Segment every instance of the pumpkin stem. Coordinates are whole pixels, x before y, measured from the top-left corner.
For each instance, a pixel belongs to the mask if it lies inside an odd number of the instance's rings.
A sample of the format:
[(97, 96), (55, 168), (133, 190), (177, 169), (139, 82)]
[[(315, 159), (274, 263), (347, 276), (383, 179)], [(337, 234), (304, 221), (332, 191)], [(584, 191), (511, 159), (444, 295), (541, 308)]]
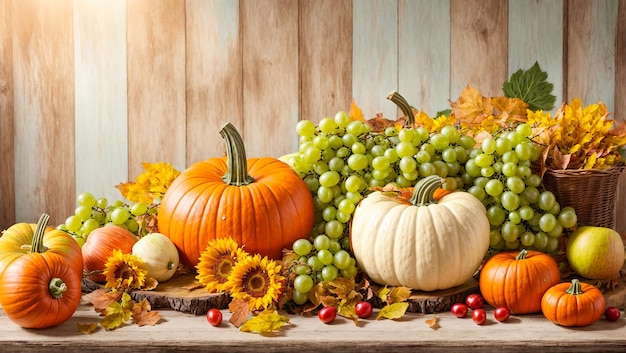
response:
[(418, 206), (423, 206), (431, 204), (437, 203), (434, 194), (437, 189), (441, 187), (442, 183), (442, 178), (436, 175), (431, 175), (422, 179), (415, 185), (412, 197), (409, 200), (413, 205)]
[(573, 295), (579, 295), (584, 293), (582, 289), (582, 286), (579, 280), (577, 279), (572, 279), (571, 283), (572, 283), (570, 287), (566, 290), (566, 293)]
[(528, 252), (526, 249), (522, 249), (518, 254), (516, 257), (516, 260), (522, 260), (526, 259)]
[(391, 91), (386, 98), (396, 104), (406, 117), (405, 126), (411, 126), (415, 123), (415, 119), (412, 108), (405, 98), (396, 91)]
[(44, 253), (47, 249), (43, 244), (43, 240), (46, 229), (50, 216), (44, 213), (41, 216), (38, 222), (34, 233), (32, 242), (31, 251), (37, 253)]
[(67, 286), (63, 281), (62, 279), (54, 277), (49, 283), (49, 290), (51, 295), (56, 299), (57, 299), (61, 298), (64, 292), (67, 291)]
[(224, 125), (220, 131), (220, 134), (224, 139), (226, 143), (227, 165), (227, 172), (222, 178), (226, 184), (231, 185), (240, 186), (249, 184), (253, 182), (254, 178), (249, 175), (247, 171), (247, 162), (244, 144), (240, 134), (234, 126), (229, 122)]

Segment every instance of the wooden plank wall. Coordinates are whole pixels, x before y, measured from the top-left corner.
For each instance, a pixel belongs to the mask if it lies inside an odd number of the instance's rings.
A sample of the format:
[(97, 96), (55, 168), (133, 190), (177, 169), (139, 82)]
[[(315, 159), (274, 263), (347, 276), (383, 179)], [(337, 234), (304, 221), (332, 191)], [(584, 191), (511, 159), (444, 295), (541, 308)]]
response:
[[(485, 95), (501, 95), (501, 84), (512, 72), (539, 62), (554, 84), (558, 103), (579, 96), (586, 104), (603, 100), (617, 119), (624, 120), (626, 85), (626, 0), (171, 0), (1, 0), (0, 13), (0, 230), (18, 221), (35, 222), (41, 211), (51, 213), (53, 223), (60, 223), (73, 212), (77, 192), (89, 191), (112, 200), (121, 198), (114, 185), (134, 178), (142, 171), (141, 162), (168, 161), (180, 169), (202, 159), (223, 155), (224, 150), (218, 129), (230, 120), (242, 133), (250, 156), (279, 156), (297, 149), (296, 122), (301, 119), (317, 120), (348, 108), (353, 98), (369, 118), (380, 112), (391, 118), (399, 112), (385, 97), (391, 90), (399, 90), (414, 105), (431, 114), (448, 106), (468, 84), (482, 90)], [(625, 232), (626, 186), (620, 192), (618, 230)]]

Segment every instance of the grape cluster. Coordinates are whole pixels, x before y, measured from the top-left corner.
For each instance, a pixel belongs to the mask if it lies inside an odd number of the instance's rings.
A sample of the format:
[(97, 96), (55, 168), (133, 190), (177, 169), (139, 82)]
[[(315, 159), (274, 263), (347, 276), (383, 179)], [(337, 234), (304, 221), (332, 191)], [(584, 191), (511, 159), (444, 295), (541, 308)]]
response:
[(464, 187), (464, 166), (475, 143), (473, 138), (463, 134), (455, 126), (445, 126), (437, 133), (432, 134), (424, 127), (406, 127), (389, 126), (380, 131), (373, 131), (369, 125), (359, 120), (352, 120), (346, 112), (338, 112), (335, 116), (321, 119), (317, 126), (309, 120), (301, 120), (295, 128), (299, 137), (299, 150), (287, 161), (306, 183), (314, 198), (315, 210), (315, 225), (309, 239), (301, 239), (293, 243), (292, 249), (300, 257), (292, 266), (295, 273), (293, 300), (297, 305), (307, 302), (309, 292), (315, 283), (333, 280), (338, 277), (353, 278), (357, 275), (357, 264), (350, 251), (349, 222), (358, 203), (372, 187), (381, 187), (392, 184), (400, 188), (414, 186), (419, 179), (431, 175), (438, 175), (445, 179), (444, 187), (450, 190)]
[(559, 246), (559, 239), (565, 229), (574, 227), (578, 221), (575, 211), (572, 207), (561, 208), (553, 192), (543, 189), (541, 177), (532, 170), (532, 162), (540, 158), (540, 148), (530, 138), (533, 129), (522, 122), (513, 129), (485, 138), (479, 146), (470, 152), (470, 157), (465, 164), (466, 178), (468, 185), (467, 191), (483, 202), (487, 209), (487, 215), (491, 225), (490, 244), (492, 250), (521, 249), (535, 249), (550, 253), (555, 251)]
[(78, 243), (82, 246), (91, 232), (98, 228), (109, 225), (118, 225), (130, 231), (136, 235), (139, 230), (139, 217), (156, 212), (156, 207), (142, 203), (136, 203), (128, 204), (123, 201), (119, 200), (109, 203), (107, 199), (103, 197), (97, 198), (91, 193), (87, 192), (82, 192), (76, 197), (77, 206), (74, 211), (74, 214), (66, 218), (65, 222), (56, 227), (71, 234)]

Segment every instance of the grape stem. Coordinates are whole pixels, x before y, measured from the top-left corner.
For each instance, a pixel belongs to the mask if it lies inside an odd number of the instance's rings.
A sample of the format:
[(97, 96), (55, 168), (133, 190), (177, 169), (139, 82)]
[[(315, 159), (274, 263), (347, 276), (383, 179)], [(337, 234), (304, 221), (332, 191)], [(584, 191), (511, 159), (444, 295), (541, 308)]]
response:
[(412, 126), (415, 122), (415, 120), (412, 107), (410, 105), (403, 96), (396, 91), (391, 91), (386, 98), (396, 104), (403, 113), (406, 119), (405, 126)]
[(241, 186), (254, 182), (254, 178), (247, 173), (247, 159), (244, 144), (240, 134), (234, 126), (229, 121), (220, 129), (220, 134), (224, 139), (226, 143), (227, 165), (227, 173), (221, 178), (227, 185)]

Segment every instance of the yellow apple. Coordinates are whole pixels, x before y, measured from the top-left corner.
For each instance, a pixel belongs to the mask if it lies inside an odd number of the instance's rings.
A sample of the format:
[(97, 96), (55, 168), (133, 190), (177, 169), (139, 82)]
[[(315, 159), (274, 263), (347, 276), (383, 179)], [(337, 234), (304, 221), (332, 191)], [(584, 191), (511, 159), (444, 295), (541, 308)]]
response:
[(619, 233), (609, 228), (601, 227), (584, 226), (577, 229), (569, 238), (566, 247), (566, 256), (571, 267), (574, 272), (586, 278), (591, 279), (604, 280), (618, 277), (620, 269), (623, 268), (625, 257), (624, 243)]

